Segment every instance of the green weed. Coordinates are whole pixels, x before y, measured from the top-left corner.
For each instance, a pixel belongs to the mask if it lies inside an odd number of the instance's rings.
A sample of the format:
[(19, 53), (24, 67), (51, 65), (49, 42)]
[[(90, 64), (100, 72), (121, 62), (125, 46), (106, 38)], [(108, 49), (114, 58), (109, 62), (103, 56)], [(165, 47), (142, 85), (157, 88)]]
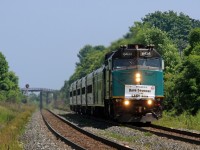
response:
[(10, 121), (15, 117), (15, 113), (14, 113), (10, 110), (4, 107), (0, 106), (0, 123), (2, 124), (6, 124)]
[(153, 134), (149, 132), (144, 132), (144, 135), (147, 136), (152, 136)]
[(185, 112), (182, 114), (178, 116), (175, 115), (174, 112), (168, 113), (170, 112), (163, 112), (163, 117), (159, 120), (153, 123), (155, 124), (163, 126), (175, 128), (179, 129), (182, 128), (187, 129), (200, 131), (200, 111), (194, 116), (193, 116), (189, 114), (186, 112)]
[(20, 135), (23, 131), (26, 123), (28, 122), (29, 118), (32, 114), (32, 113), (35, 109), (35, 107), (33, 106), (28, 106), (24, 105), (18, 106), (20, 104), (9, 104), (9, 106), (6, 104), (1, 104), (0, 108), (0, 112), (1, 124), (4, 124), (4, 127), (1, 128), (0, 133), (0, 150), (5, 150), (9, 149), (14, 150), (22, 150), (22, 146), (19, 142), (18, 139)]
[(113, 139), (119, 140), (125, 142), (132, 142), (136, 141), (139, 137), (135, 136), (124, 136), (116, 133), (110, 132), (105, 132), (104, 135), (110, 137), (115, 138)]

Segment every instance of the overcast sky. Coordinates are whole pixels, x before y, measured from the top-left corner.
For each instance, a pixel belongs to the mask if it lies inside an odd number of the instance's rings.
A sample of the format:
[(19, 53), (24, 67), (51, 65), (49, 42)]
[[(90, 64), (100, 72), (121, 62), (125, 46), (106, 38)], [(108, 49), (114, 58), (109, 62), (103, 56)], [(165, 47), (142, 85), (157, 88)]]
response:
[(152, 13), (158, 10), (161, 11), (165, 11), (172, 10), (176, 12), (182, 12), (194, 19), (200, 20), (200, 11), (199, 13), (200, 0), (195, 0), (191, 1), (187, 0), (0, 0), (0, 50), (5, 56), (9, 64), (11, 71), (14, 71), (19, 78), (19, 83), (20, 87), (24, 87), (28, 82), (31, 87), (35, 87), (59, 89), (64, 85), (64, 81), (69, 79), (75, 69), (75, 64), (78, 60), (77, 55), (80, 49), (84, 47), (87, 44), (94, 45), (100, 45), (109, 46), (110, 43), (120, 38), (128, 32), (130, 26), (132, 26), (135, 21), (139, 21), (149, 13)]

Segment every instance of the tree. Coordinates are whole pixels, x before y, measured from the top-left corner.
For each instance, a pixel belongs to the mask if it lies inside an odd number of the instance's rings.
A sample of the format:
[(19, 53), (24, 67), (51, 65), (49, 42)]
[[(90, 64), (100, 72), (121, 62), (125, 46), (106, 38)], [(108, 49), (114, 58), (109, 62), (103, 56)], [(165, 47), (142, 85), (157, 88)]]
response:
[(0, 53), (0, 80), (4, 77), (5, 73), (9, 72), (8, 71), (9, 66), (8, 68), (8, 62), (7, 62), (5, 57), (2, 53), (1, 51)]
[(184, 61), (182, 67), (181, 65), (181, 70), (176, 80), (175, 84), (176, 98), (177, 102), (175, 104), (176, 109), (180, 112), (182, 112), (186, 110), (193, 114), (196, 114), (199, 109), (200, 103), (200, 95), (199, 91), (200, 87), (200, 56), (198, 55), (189, 55)]
[(88, 54), (91, 50), (92, 52), (92, 46), (90, 45), (86, 45), (78, 52), (80, 53), (76, 56), (79, 58), (79, 63), (76, 63), (77, 66), (81, 64), (84, 60), (85, 56), (86, 58), (87, 52)]
[(8, 62), (7, 62), (5, 57), (0, 51), (0, 98), (1, 102), (3, 99), (4, 101), (17, 102), (19, 101), (20, 93), (21, 95), (18, 85), (18, 78), (15, 74), (14, 72), (7, 70), (9, 69)]
[(200, 28), (196, 28), (192, 30), (191, 31), (189, 35), (189, 42), (190, 46), (188, 46), (184, 51), (184, 55), (187, 56), (188, 56), (192, 53), (196, 53), (194, 52), (199, 50), (198, 49), (200, 42)]
[(195, 28), (197, 29), (193, 29), (190, 33), (189, 38), (190, 47), (185, 50), (185, 57), (184, 57), (182, 65), (180, 65), (179, 70), (179, 75), (178, 73), (177, 78), (175, 81), (175, 87), (174, 89), (176, 93), (176, 101), (175, 105), (177, 110), (181, 112), (185, 111), (185, 110), (193, 114), (196, 114), (199, 109), (200, 103), (200, 96), (199, 92), (200, 86), (200, 40), (200, 28)]
[(0, 100), (6, 100), (6, 97), (7, 93), (3, 91), (6, 90), (9, 88), (5, 81), (6, 75), (6, 74), (8, 71), (9, 66), (8, 68), (8, 62), (7, 62), (5, 57), (0, 51)]
[(103, 60), (103, 56), (105, 47), (100, 45), (92, 47), (91, 45), (86, 45), (80, 50), (78, 55), (77, 55), (79, 58), (79, 62), (76, 63), (76, 67), (75, 72), (71, 77), (70, 76), (69, 83), (71, 83), (76, 80), (82, 77), (83, 77), (94, 70), (95, 70), (102, 65)]
[(196, 28), (192, 30), (189, 35), (189, 44), (192, 45), (190, 46), (194, 48), (196, 45), (200, 43), (200, 28)]
[(65, 85), (61, 88), (60, 93), (55, 93), (60, 96), (61, 99), (67, 99), (69, 96), (69, 90), (70, 86), (69, 81), (65, 81), (64, 84)]
[(187, 46), (188, 42), (188, 37), (189, 33), (193, 28), (200, 27), (200, 21), (198, 20), (193, 19), (186, 15), (182, 13), (178, 14), (176, 12), (170, 11), (166, 12), (156, 11), (155, 13), (151, 13), (145, 16), (142, 20), (144, 24), (147, 23), (162, 30), (163, 31), (167, 32), (167, 33), (172, 40), (178, 45), (179, 51), (182, 51)]
[(106, 48), (105, 47), (101, 45), (93, 47), (90, 45), (85, 45), (79, 52), (79, 54), (77, 55), (79, 59), (79, 62), (75, 64), (77, 65), (77, 66), (81, 64), (82, 64), (82, 63), (87, 56), (89, 52), (90, 53), (94, 51), (102, 51)]

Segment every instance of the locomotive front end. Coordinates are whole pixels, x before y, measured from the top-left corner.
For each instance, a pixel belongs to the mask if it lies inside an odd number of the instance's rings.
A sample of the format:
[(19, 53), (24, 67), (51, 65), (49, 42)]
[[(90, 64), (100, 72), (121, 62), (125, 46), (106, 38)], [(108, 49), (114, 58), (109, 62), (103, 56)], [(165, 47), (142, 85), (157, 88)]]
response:
[(135, 46), (133, 49), (133, 47), (124, 49), (114, 56), (113, 57), (112, 68), (113, 66), (112, 73), (112, 94), (113, 102), (114, 116), (118, 121), (127, 122), (151, 122), (160, 118), (162, 114), (163, 89), (163, 62), (161, 57), (153, 48), (151, 49), (147, 48)]

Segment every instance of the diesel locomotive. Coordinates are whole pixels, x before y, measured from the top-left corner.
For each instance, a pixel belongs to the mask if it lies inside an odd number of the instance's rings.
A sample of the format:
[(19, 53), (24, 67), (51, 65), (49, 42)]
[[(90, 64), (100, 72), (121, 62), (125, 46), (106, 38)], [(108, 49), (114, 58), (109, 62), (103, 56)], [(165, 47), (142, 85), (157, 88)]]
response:
[(162, 116), (162, 102), (164, 97), (163, 80), (163, 76), (164, 62), (160, 54), (155, 50), (153, 46), (145, 46), (137, 44), (131, 44), (126, 46), (122, 46), (117, 50), (106, 54), (104, 64), (98, 69), (94, 71), (82, 78), (74, 82), (70, 86), (70, 109), (75, 112), (83, 114), (97, 115), (103, 115), (118, 121), (123, 122), (151, 122), (158, 119)]

